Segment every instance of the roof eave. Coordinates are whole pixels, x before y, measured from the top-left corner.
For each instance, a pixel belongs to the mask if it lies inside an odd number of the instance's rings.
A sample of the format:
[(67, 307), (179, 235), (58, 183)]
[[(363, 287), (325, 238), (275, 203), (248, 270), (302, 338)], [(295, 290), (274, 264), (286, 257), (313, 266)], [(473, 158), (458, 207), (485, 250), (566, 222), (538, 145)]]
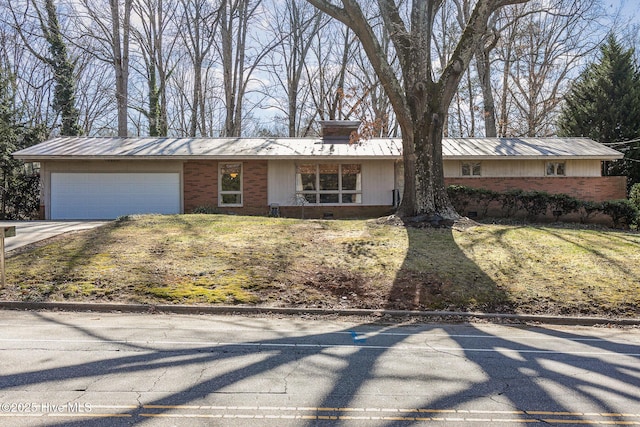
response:
[(150, 156), (138, 156), (130, 155), (110, 156), (54, 155), (50, 156), (34, 155), (17, 155), (13, 154), (14, 158), (25, 161), (40, 162), (56, 160), (70, 160), (74, 161), (87, 160), (97, 161), (116, 160), (128, 161), (141, 160), (147, 161), (158, 160), (174, 160), (179, 161), (202, 160), (343, 160), (398, 160), (402, 159), (402, 155), (385, 155), (381, 156), (371, 155), (303, 155), (277, 156), (266, 156), (262, 155), (250, 156), (228, 156), (217, 155), (213, 156), (193, 155), (167, 156), (168, 155)]
[(623, 155), (618, 156), (612, 155), (565, 155), (557, 156), (553, 155), (539, 156), (509, 155), (500, 155), (492, 156), (488, 155), (482, 156), (456, 156), (444, 155), (442, 159), (447, 160), (524, 160), (592, 160), (609, 161), (622, 159)]

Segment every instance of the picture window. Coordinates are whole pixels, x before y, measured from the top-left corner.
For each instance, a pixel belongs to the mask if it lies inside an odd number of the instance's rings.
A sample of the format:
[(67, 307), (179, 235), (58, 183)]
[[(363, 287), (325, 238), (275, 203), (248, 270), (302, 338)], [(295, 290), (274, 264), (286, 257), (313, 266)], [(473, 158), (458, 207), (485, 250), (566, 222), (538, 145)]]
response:
[(358, 204), (362, 203), (362, 177), (360, 164), (299, 164), (296, 168), (296, 199), (301, 200), (309, 204)]

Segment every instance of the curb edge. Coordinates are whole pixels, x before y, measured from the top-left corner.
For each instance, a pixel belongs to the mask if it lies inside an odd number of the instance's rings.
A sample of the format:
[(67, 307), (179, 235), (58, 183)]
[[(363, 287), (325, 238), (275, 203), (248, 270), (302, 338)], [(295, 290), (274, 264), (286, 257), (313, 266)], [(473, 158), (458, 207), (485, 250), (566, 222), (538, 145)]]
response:
[(498, 321), (507, 320), (525, 323), (532, 322), (553, 325), (593, 326), (600, 325), (640, 326), (640, 318), (618, 318), (515, 314), (471, 312), (433, 311), (415, 311), (372, 309), (335, 309), (235, 306), (162, 305), (138, 304), (51, 302), (34, 302), (0, 301), (0, 310), (33, 310), (105, 312), (143, 313), (231, 315), (236, 314), (326, 315), (349, 316), (365, 316), (403, 318), (431, 318), (435, 320), (472, 320), (477, 319)]

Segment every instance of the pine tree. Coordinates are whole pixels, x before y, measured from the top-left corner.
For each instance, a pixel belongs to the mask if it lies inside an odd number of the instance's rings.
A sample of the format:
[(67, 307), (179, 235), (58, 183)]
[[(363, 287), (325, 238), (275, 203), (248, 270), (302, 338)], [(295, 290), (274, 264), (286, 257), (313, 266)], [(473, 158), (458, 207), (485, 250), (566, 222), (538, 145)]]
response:
[(634, 49), (624, 49), (612, 34), (601, 48), (599, 61), (589, 65), (576, 80), (565, 99), (565, 103), (560, 115), (558, 125), (558, 135), (563, 136), (581, 136), (588, 137), (602, 143), (623, 143), (614, 147), (624, 152), (624, 159), (609, 163), (603, 172), (608, 175), (627, 175), (629, 186), (640, 181), (640, 142), (624, 142), (638, 140), (640, 136), (640, 69), (634, 61)]

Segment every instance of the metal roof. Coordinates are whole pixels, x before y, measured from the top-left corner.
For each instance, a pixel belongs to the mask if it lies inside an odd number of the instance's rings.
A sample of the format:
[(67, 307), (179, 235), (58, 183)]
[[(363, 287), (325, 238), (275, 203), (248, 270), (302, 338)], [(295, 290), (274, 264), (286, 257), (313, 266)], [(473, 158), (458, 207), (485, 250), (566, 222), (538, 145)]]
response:
[(614, 160), (622, 158), (623, 154), (588, 138), (468, 138), (452, 139), (444, 138), (443, 143), (443, 158), (472, 159), (496, 159), (513, 157), (531, 159), (542, 159), (551, 157), (561, 159), (572, 159), (576, 158), (589, 159)]
[[(13, 154), (16, 158), (29, 161), (40, 161), (56, 159), (223, 159), (235, 158), (240, 159), (306, 159), (355, 158), (398, 159), (402, 157), (402, 139), (384, 138), (371, 139), (358, 144), (323, 142), (321, 138), (134, 138), (59, 137), (19, 151)], [(538, 159), (551, 157), (562, 159), (576, 158), (610, 160), (623, 158), (621, 153), (587, 138), (444, 138), (443, 143), (443, 159), (502, 159), (515, 158)]]

